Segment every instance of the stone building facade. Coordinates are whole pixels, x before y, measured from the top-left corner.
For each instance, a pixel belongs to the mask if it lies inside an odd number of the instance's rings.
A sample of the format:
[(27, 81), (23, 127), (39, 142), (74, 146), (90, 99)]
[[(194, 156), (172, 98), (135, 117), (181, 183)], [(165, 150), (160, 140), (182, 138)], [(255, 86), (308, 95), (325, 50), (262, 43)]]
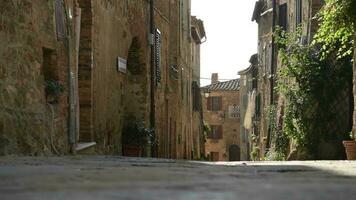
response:
[[(294, 32), (300, 25), (302, 32), (302, 36), (300, 40), (301, 44), (309, 44), (312, 40), (314, 35), (318, 28), (317, 20), (314, 17), (323, 5), (323, 1), (317, 0), (260, 0), (256, 2), (252, 20), (257, 22), (258, 26), (258, 62), (256, 95), (259, 96), (258, 101), (255, 103), (259, 105), (260, 114), (260, 118), (255, 119), (254, 124), (255, 124), (253, 137), (256, 138), (256, 144), (254, 148), (258, 150), (258, 158), (263, 158), (273, 145), (273, 138), (269, 124), (268, 113), (272, 108), (276, 108), (276, 123), (277, 127), (281, 128), (283, 123), (283, 118), (284, 108), (287, 102), (285, 98), (275, 90), (276, 81), (281, 64), (278, 54), (278, 49), (275, 44), (273, 33), (277, 26), (288, 32)], [(339, 120), (346, 122), (334, 128), (342, 132), (349, 128), (349, 114), (341, 115), (345, 118)], [(345, 97), (342, 101), (345, 101), (342, 107), (334, 109), (340, 109), (340, 114), (349, 105), (349, 98)], [(293, 145), (291, 145), (290, 150), (293, 150)], [(251, 135), (250, 136), (251, 143)]]
[(239, 79), (223, 82), (218, 82), (217, 75), (213, 73), (212, 84), (202, 88), (203, 98), (203, 111), (204, 121), (210, 126), (210, 130), (208, 131), (205, 146), (205, 156), (212, 161), (238, 161), (241, 159), (240, 154), (241, 150), (240, 129), (240, 98), (239, 94), (240, 84)]
[(259, 101), (260, 103), (260, 96), (257, 96), (258, 78), (257, 74), (258, 70), (258, 58), (256, 53), (255, 55), (251, 56), (250, 61), (251, 65), (246, 69), (239, 72), (240, 78), (240, 91), (239, 89), (240, 97), (240, 128), (241, 160), (250, 160), (250, 154), (252, 147), (251, 145), (254, 141), (250, 141), (250, 137), (253, 133), (255, 135), (258, 131), (257, 127), (260, 121), (260, 114), (261, 116)]
[[(193, 104), (192, 85), (200, 77), (193, 78), (193, 70), (200, 70), (200, 45), (205, 37), (204, 27), (201, 21), (195, 18), (193, 24), (190, 14), (190, 0), (157, 0), (151, 1), (139, 0), (135, 1), (121, 0), (100, 1), (88, 0), (59, 0), (41, 1), (8, 1), (0, 3), (1, 14), (0, 31), (2, 47), (0, 49), (1, 95), (0, 106), (0, 154), (18, 154), (66, 153), (94, 146), (96, 153), (109, 153), (122, 154), (122, 133), (124, 125), (131, 119), (142, 121), (146, 127), (155, 128), (155, 136), (158, 142), (154, 149), (154, 156), (170, 158), (198, 158), (200, 154), (196, 153), (200, 147), (197, 139), (202, 135), (196, 127), (201, 127), (201, 118), (198, 114), (194, 120), (189, 120), (193, 115)], [(198, 32), (199, 37), (192, 36)]]

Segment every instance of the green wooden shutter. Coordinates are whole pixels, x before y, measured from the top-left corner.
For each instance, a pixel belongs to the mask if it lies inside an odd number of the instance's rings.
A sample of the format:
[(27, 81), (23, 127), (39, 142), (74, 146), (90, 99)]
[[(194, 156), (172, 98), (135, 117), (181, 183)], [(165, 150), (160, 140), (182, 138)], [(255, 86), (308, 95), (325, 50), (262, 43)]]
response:
[(155, 75), (156, 83), (157, 85), (161, 83), (161, 32), (157, 29), (156, 28), (155, 37)]

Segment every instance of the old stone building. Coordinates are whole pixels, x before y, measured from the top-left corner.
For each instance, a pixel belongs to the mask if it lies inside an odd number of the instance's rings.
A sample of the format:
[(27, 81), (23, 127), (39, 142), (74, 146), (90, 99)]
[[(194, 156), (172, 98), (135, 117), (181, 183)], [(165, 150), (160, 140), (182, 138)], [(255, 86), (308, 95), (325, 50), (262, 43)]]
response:
[(239, 95), (240, 83), (239, 79), (223, 82), (218, 82), (218, 74), (212, 74), (212, 84), (202, 88), (203, 98), (203, 109), (204, 121), (211, 127), (207, 134), (207, 138), (205, 144), (205, 156), (212, 161), (239, 161), (241, 148), (240, 137), (240, 97)]
[(257, 134), (258, 130), (257, 127), (259, 123), (261, 114), (260, 107), (260, 96), (257, 96), (258, 78), (258, 58), (256, 53), (250, 59), (251, 65), (246, 69), (239, 72), (240, 78), (240, 91), (239, 89), (240, 97), (240, 128), (241, 160), (250, 160), (250, 153), (252, 148), (251, 144), (255, 141), (249, 141), (251, 140), (250, 136)]
[(134, 119), (155, 130), (154, 135), (158, 144), (152, 146), (153, 156), (191, 159), (200, 157), (201, 117), (198, 110), (193, 110), (193, 85), (199, 85), (200, 57), (200, 44), (204, 41), (205, 33), (202, 21), (190, 16), (190, 0), (159, 0), (151, 1), (139, 0), (135, 1), (121, 0), (100, 1), (86, 0), (60, 0), (44, 1), (8, 1), (0, 3), (1, 14), (0, 31), (2, 45), (0, 49), (1, 94), (0, 109), (0, 154), (16, 154), (67, 153), (71, 150), (79, 151), (92, 146), (96, 153), (109, 153), (122, 154), (122, 134), (124, 125)]
[[(310, 44), (314, 35), (318, 28), (318, 24), (314, 16), (320, 9), (324, 1), (314, 0), (260, 0), (256, 2), (252, 20), (257, 22), (258, 26), (258, 56), (257, 87), (256, 92), (260, 113), (260, 118), (255, 119), (254, 123), (255, 125), (253, 134), (250, 135), (250, 140), (256, 140), (254, 147), (251, 147), (251, 152), (255, 149), (258, 153), (258, 158), (263, 158), (273, 145), (274, 137), (271, 132), (271, 121), (269, 115), (273, 109), (276, 116), (276, 125), (280, 130), (283, 124), (284, 108), (287, 103), (285, 98), (275, 89), (279, 71), (281, 68), (281, 61), (278, 52), (279, 50), (275, 43), (275, 38), (273, 34), (277, 26), (282, 28), (285, 32), (295, 32), (298, 26), (301, 28), (302, 35), (300, 39), (300, 45)], [(349, 106), (349, 99), (346, 95), (339, 100), (345, 102), (334, 108), (341, 114), (340, 122), (331, 123), (332, 129), (339, 132), (346, 132), (349, 126), (349, 120), (350, 114), (347, 110)], [(319, 152), (327, 152), (324, 148), (331, 148), (330, 144), (321, 144)], [(290, 151), (294, 150), (293, 144), (291, 144)]]

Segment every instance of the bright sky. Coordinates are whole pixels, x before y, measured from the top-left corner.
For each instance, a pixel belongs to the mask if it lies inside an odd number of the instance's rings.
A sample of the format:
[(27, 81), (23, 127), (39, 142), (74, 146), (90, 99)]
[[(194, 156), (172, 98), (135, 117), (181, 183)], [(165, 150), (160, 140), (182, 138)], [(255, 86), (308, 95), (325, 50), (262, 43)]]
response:
[[(201, 78), (211, 78), (211, 73), (219, 73), (219, 79), (231, 79), (238, 78), (237, 72), (249, 67), (249, 60), (251, 55), (257, 52), (257, 24), (251, 21), (253, 11), (256, 0), (192, 0), (192, 15), (196, 16), (204, 21), (205, 28), (207, 36), (207, 42), (201, 45)], [(210, 80), (201, 79), (201, 87), (210, 84)]]

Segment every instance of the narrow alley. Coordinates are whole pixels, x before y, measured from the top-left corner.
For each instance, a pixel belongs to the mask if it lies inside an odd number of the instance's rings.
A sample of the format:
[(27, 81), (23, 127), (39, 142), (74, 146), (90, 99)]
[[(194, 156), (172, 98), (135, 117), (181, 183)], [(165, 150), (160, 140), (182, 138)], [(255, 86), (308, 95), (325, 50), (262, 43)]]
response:
[(194, 199), (209, 200), (343, 200), (356, 199), (356, 0), (180, 0), (0, 0), (0, 200), (65, 200), (69, 199), (188, 200)]
[(314, 161), (302, 162), (298, 161), (288, 162), (217, 162), (213, 163), (192, 161), (180, 161), (163, 159), (141, 158), (129, 158), (110, 156), (79, 156), (77, 157), (60, 157), (44, 158), (16, 157), (0, 158), (0, 195), (2, 200), (35, 199), (135, 199), (154, 200), (158, 199), (171, 200), (202, 199), (206, 200), (215, 199), (247, 200), (252, 199), (274, 200), (279, 199), (292, 200), (297, 199), (301, 200), (312, 199), (334, 200), (339, 199), (354, 199), (356, 192), (356, 161)]

